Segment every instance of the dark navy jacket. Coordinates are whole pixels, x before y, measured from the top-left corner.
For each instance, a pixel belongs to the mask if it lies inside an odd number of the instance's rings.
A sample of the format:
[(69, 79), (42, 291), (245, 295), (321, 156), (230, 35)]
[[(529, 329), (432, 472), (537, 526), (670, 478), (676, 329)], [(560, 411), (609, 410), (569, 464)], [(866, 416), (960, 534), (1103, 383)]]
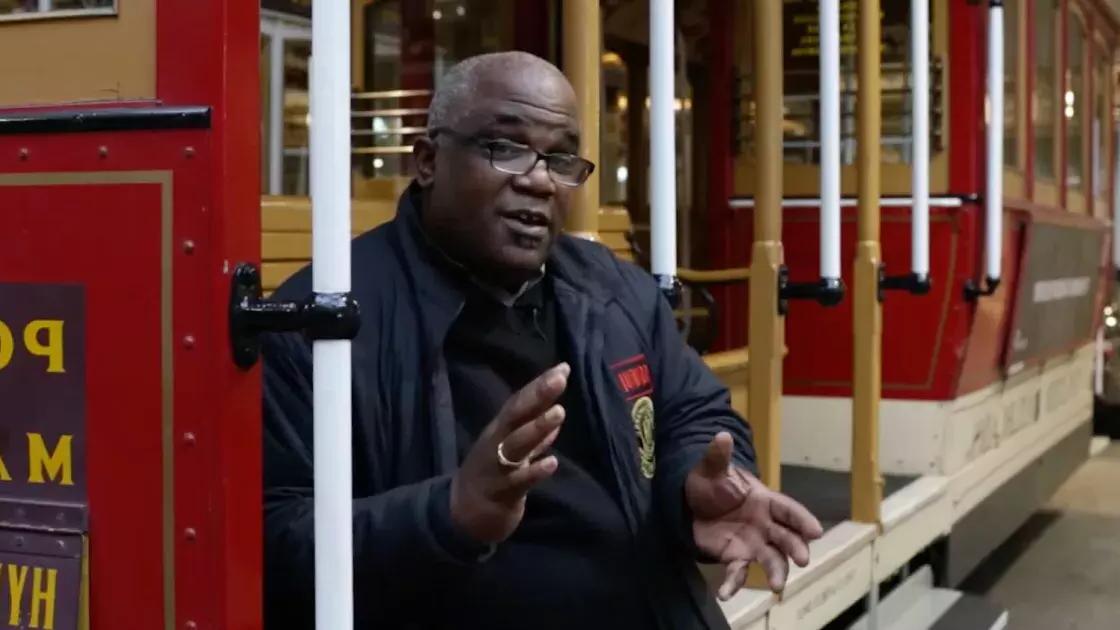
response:
[[(405, 628), (485, 627), (483, 620), (456, 619), (453, 611), (441, 610), (440, 590), (468, 577), (473, 558), (463, 556), (447, 537), (449, 483), (458, 464), (455, 423), (442, 342), (464, 302), (455, 284), (436, 267), (418, 224), (414, 187), (403, 196), (396, 219), (352, 241), (353, 292), (363, 312), (361, 330), (353, 345), (353, 506), (356, 629)], [(608, 449), (623, 513), (638, 547), (652, 551), (642, 556), (662, 628), (725, 628), (727, 624), (695, 565), (697, 557), (683, 491), (684, 480), (718, 430), (734, 435), (736, 464), (755, 471), (751, 433), (743, 419), (730, 409), (728, 392), (680, 336), (672, 314), (652, 278), (640, 268), (621, 261), (600, 244), (561, 235), (546, 265), (554, 278), (559, 322), (571, 344), (572, 378), (578, 379), (593, 429)], [(264, 346), (265, 628), (313, 628), (313, 520), (311, 355), (309, 343), (297, 334), (269, 335)], [(652, 480), (643, 475), (630, 386), (646, 381), (619, 377), (627, 366), (648, 366), (647, 396), (653, 401), (655, 471)], [(299, 299), (311, 293), (310, 269), (303, 269), (277, 291), (278, 298)]]

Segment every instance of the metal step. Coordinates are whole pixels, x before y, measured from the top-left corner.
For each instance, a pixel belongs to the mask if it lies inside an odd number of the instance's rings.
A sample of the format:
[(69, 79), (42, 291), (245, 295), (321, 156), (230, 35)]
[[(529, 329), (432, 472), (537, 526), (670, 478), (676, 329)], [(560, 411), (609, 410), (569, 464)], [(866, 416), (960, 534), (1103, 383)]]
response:
[(982, 598), (951, 589), (934, 588), (932, 571), (928, 566), (924, 566), (909, 577), (876, 606), (874, 620), (869, 612), (851, 626), (849, 630), (1003, 630), (1007, 627), (1009, 616), (1007, 611)]

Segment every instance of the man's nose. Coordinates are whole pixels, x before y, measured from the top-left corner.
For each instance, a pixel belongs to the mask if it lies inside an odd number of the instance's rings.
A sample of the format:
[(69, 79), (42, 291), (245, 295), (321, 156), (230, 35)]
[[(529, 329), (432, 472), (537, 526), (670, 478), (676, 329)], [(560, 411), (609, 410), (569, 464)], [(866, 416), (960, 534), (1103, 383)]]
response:
[(513, 184), (515, 188), (528, 194), (545, 197), (553, 196), (556, 191), (556, 185), (549, 172), (546, 160), (540, 157), (528, 173), (514, 177)]

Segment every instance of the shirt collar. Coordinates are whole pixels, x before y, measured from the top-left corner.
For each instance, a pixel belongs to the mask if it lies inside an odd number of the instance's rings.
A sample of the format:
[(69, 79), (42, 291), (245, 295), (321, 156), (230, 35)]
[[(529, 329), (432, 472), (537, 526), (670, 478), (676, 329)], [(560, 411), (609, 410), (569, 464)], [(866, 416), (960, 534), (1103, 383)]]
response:
[(546, 266), (543, 264), (537, 274), (531, 279), (522, 284), (517, 291), (512, 293), (506, 289), (489, 284), (472, 274), (468, 274), (469, 280), (480, 290), (500, 303), (507, 307), (511, 307), (520, 300), (530, 294), (531, 290), (540, 284), (544, 277), (546, 272)]

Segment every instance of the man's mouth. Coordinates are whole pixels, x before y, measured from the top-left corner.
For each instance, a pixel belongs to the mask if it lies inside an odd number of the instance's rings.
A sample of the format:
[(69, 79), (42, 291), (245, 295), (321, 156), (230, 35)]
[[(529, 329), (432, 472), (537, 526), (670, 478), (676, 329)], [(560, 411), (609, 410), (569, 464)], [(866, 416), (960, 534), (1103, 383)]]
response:
[(551, 219), (547, 213), (535, 210), (523, 209), (519, 210), (507, 211), (499, 213), (506, 224), (516, 236), (535, 241), (542, 240), (548, 236), (551, 223)]

